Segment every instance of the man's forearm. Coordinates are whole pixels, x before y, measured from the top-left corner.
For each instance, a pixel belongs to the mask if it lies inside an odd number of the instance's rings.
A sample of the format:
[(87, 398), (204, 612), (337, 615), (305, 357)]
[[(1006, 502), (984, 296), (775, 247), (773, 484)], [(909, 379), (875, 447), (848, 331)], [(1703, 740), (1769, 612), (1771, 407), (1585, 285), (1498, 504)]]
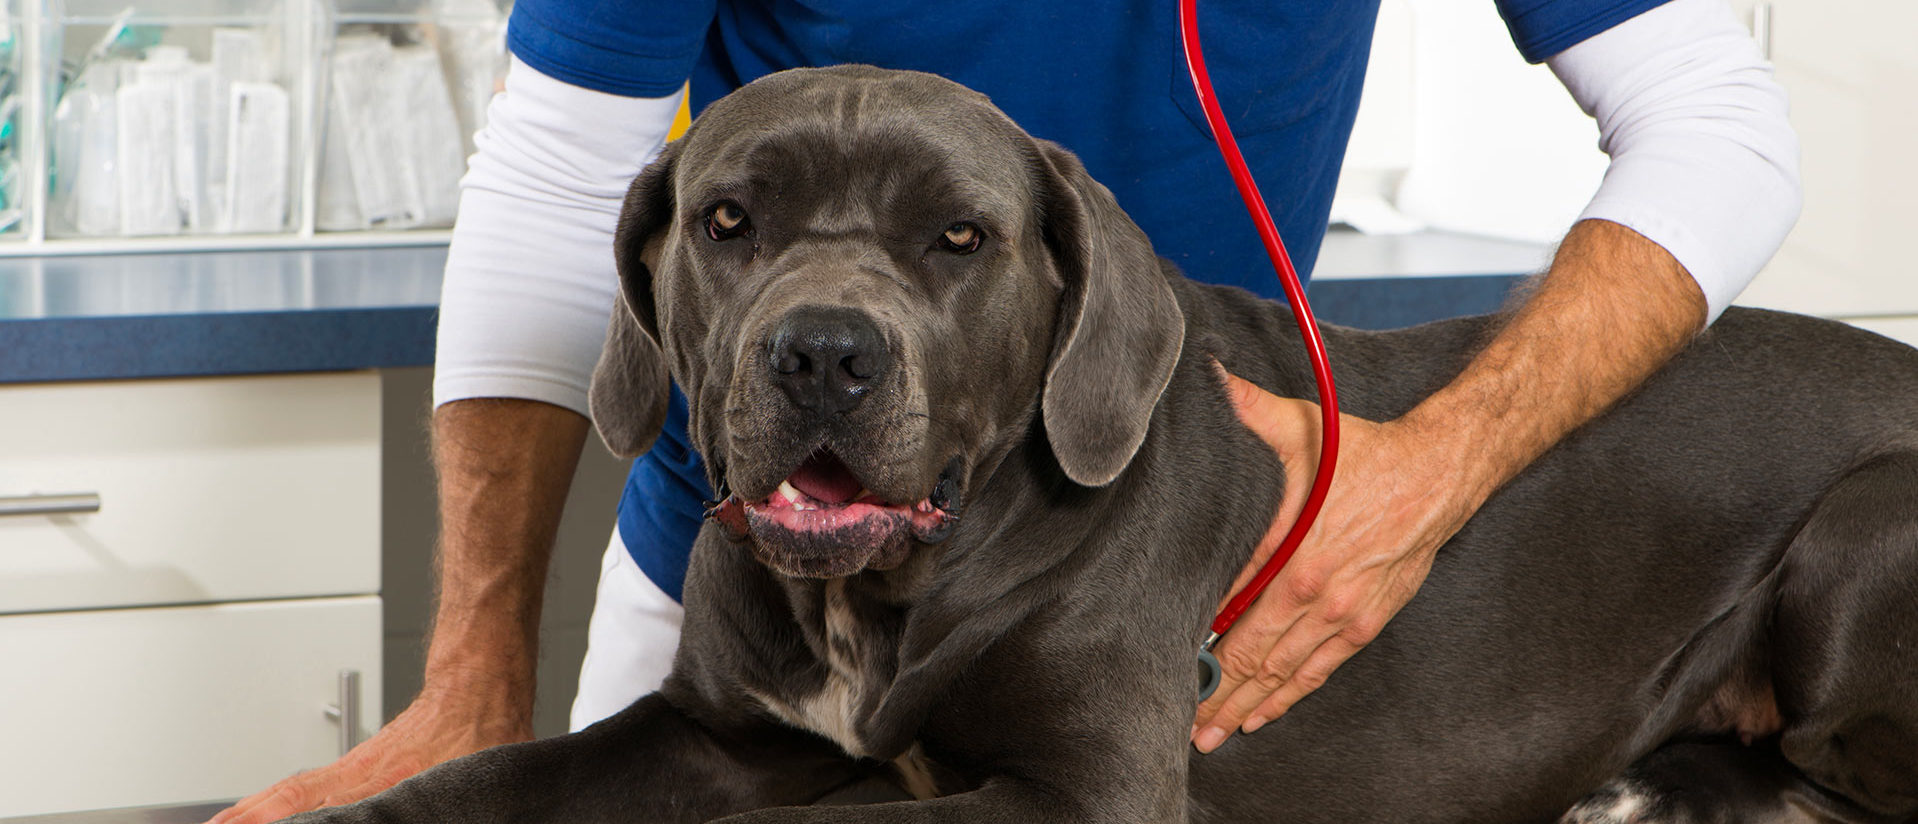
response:
[(509, 399), (474, 399), (445, 404), (433, 415), (434, 457), (439, 477), (441, 538), (438, 556), (439, 596), (425, 671), (425, 691), (490, 709), (503, 721), (530, 730), (538, 626), (547, 567), (561, 512), (587, 434), (588, 420), (573, 411), (536, 401)]
[(1473, 509), (1566, 434), (1612, 406), (1678, 352), (1703, 327), (1707, 307), (1703, 292), (1680, 264), (1655, 243), (1618, 224), (1591, 219), (1577, 224), (1561, 244), (1551, 267), (1523, 303), (1458, 378), (1397, 421), (1425, 433), (1452, 451), (1453, 465), (1468, 473), (1460, 490)]

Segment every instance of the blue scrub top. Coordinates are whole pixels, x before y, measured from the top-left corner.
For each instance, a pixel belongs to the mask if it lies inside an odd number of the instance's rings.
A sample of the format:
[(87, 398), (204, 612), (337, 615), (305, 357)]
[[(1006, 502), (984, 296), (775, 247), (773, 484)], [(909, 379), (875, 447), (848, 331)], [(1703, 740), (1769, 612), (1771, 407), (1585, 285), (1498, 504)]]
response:
[[(968, 4), (863, 2), (859, 0), (674, 0), (517, 0), (509, 21), (508, 48), (528, 65), (558, 79), (614, 95), (659, 97), (688, 83), (694, 112), (752, 79), (787, 68), (856, 62), (937, 73), (984, 93), (1026, 130), (1074, 150), (1166, 256), (1194, 279), (1243, 287), (1271, 298), (1281, 294), (1259, 241), (1211, 139), (1180, 52), (1176, 0), (1100, 4), (1013, 0), (974, 0)], [(1302, 278), (1310, 279), (1361, 90), (1379, 0), (1200, 0), (1199, 21), (1209, 72), (1228, 118)], [(654, 449), (634, 463), (619, 509), (619, 533), (642, 570), (668, 594), (679, 598), (687, 559), (709, 492), (698, 455), (687, 446), (685, 400), (675, 388), (665, 430)], [(1535, 63), (1666, 0), (1495, 0), (1524, 58)]]

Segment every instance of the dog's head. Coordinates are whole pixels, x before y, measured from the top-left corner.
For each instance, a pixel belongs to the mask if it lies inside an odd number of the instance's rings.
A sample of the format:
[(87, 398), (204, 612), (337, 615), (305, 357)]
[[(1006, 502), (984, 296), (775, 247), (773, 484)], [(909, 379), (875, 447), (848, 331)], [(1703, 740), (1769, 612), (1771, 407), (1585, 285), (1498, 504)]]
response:
[(1026, 135), (984, 97), (936, 76), (859, 67), (789, 71), (764, 78), (715, 103), (632, 184), (615, 240), (621, 288), (591, 391), (591, 409), (601, 435), (616, 454), (635, 456), (653, 441), (666, 414), (669, 368), (690, 401), (692, 443), (705, 457), (716, 488), (731, 491), (718, 516), (772, 568), (793, 576), (834, 577), (896, 566), (918, 545), (938, 542), (952, 530), (977, 467), (1030, 429), (1036, 409), (1060, 468), (1076, 483), (1099, 487), (1117, 478), (1136, 451), (1182, 347), (1183, 317), (1146, 237), (1068, 151)]

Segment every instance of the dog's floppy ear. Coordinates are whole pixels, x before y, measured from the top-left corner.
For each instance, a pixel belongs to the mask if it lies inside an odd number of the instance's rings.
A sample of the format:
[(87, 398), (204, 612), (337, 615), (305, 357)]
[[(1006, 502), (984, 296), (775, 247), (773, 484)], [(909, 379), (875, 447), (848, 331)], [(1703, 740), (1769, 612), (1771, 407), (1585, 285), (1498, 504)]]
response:
[(680, 143), (674, 142), (640, 173), (628, 190), (616, 231), (614, 251), (619, 281), (605, 342), (591, 381), (588, 404), (597, 429), (610, 451), (622, 457), (635, 457), (648, 449), (664, 424), (670, 395), (670, 379), (662, 351), (652, 290), (653, 274), (641, 255), (646, 246), (659, 232), (669, 229), (674, 214), (673, 175)]
[(1042, 402), (1043, 422), (1053, 451), (1066, 475), (1079, 484), (1099, 487), (1116, 479), (1142, 443), (1157, 401), (1169, 381), (1183, 345), (1184, 317), (1149, 242), (1104, 186), (1093, 180), (1076, 157), (1054, 144), (1039, 140), (1046, 182), (1041, 204), (1045, 237), (1065, 282)]

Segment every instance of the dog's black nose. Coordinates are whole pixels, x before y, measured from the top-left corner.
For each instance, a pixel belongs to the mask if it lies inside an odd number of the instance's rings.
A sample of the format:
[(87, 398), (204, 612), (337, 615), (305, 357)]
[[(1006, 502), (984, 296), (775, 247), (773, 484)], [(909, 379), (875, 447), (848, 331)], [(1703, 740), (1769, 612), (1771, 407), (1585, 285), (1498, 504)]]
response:
[(891, 355), (881, 332), (864, 313), (846, 308), (809, 306), (792, 310), (776, 327), (769, 343), (769, 366), (772, 378), (799, 408), (822, 414), (846, 413), (857, 407), (890, 366)]

